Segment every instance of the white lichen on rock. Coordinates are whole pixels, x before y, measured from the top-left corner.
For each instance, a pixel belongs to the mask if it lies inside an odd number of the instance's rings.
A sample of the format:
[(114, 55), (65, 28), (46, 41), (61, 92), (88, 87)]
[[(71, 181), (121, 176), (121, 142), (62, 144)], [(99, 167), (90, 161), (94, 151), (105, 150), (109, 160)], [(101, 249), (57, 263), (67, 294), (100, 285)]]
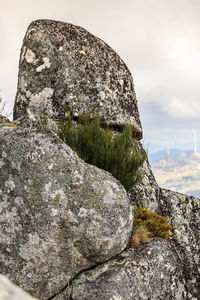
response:
[(26, 51), (25, 58), (26, 62), (30, 64), (34, 64), (35, 62), (35, 57), (36, 57), (34, 52), (30, 49), (27, 49)]
[(49, 58), (45, 57), (42, 59), (44, 63), (36, 68), (37, 73), (38, 72), (42, 72), (41, 71), (46, 68), (50, 68), (51, 64), (49, 61)]

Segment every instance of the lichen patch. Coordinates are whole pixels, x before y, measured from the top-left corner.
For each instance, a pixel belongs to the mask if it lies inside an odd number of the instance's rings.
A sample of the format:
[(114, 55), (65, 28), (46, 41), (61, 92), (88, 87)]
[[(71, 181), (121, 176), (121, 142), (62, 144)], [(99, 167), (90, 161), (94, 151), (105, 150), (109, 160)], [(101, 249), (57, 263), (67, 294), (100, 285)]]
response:
[(49, 58), (45, 57), (44, 56), (43, 61), (44, 63), (36, 68), (36, 71), (39, 72), (40, 72), (46, 68), (50, 68), (51, 64), (49, 61)]
[(25, 59), (27, 63), (34, 64), (35, 60), (36, 57), (34, 52), (30, 49), (27, 49), (25, 56)]

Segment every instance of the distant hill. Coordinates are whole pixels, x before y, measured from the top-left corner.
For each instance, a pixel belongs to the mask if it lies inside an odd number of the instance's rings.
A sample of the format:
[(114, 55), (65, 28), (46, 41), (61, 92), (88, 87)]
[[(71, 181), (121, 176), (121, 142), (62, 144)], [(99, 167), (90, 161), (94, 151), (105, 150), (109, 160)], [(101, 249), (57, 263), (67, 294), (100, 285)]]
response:
[(200, 153), (194, 153), (191, 151), (184, 151), (180, 150), (172, 149), (169, 155), (164, 150), (153, 154), (149, 156), (150, 163), (151, 163), (154, 174), (158, 183), (161, 187), (169, 189), (200, 198)]
[(167, 154), (167, 150), (164, 150), (153, 153), (148, 155), (149, 159), (149, 160), (151, 164), (163, 157), (168, 156), (172, 157), (172, 158), (176, 159), (184, 153), (192, 154), (194, 152), (192, 151), (187, 151), (176, 149), (170, 149), (169, 154)]

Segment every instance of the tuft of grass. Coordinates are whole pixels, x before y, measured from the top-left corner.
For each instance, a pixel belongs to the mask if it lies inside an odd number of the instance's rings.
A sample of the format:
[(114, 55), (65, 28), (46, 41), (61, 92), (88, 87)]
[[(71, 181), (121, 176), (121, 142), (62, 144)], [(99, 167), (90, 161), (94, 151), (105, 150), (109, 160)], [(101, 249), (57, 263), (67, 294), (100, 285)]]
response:
[(142, 225), (140, 226), (134, 230), (134, 233), (131, 238), (130, 243), (130, 247), (136, 247), (141, 243), (145, 243), (150, 240), (150, 239), (152, 236), (150, 232), (149, 231), (146, 226)]
[(62, 121), (59, 126), (58, 133), (59, 137), (76, 152), (86, 162), (96, 166), (109, 172), (124, 185), (125, 189), (128, 190), (142, 179), (142, 177), (138, 169), (142, 165), (146, 158), (146, 152), (138, 153), (136, 150), (136, 143), (132, 136), (132, 129), (130, 125), (126, 125), (123, 129), (121, 134), (113, 134), (113, 131), (106, 127), (102, 127), (101, 125), (99, 116), (96, 116), (92, 121), (89, 114), (85, 116), (80, 116), (78, 125), (75, 125), (70, 116), (69, 116), (65, 122)]
[(143, 207), (140, 207), (134, 206), (134, 215), (133, 230), (133, 234), (131, 238), (130, 245), (130, 247), (135, 247), (139, 245), (140, 243), (144, 243), (146, 242), (151, 238), (156, 236), (169, 239), (170, 234), (171, 229), (172, 231), (172, 226), (167, 222), (167, 218), (166, 218), (162, 216), (158, 215), (152, 211), (147, 209)]

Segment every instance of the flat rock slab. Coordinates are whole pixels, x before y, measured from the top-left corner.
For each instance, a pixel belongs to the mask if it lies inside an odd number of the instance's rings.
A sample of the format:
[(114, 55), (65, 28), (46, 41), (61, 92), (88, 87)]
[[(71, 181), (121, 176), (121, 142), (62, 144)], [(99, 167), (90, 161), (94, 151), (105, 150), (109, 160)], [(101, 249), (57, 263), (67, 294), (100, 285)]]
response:
[(84, 29), (78, 26), (62, 22), (50, 20), (38, 20), (31, 23), (25, 36), (22, 46), (19, 67), (18, 86), (14, 110), (14, 120), (21, 119), (21, 124), (37, 125), (40, 112), (45, 113), (51, 120), (58, 119), (63, 119), (68, 108), (74, 117), (90, 111), (92, 115), (98, 113), (103, 123), (114, 126), (122, 126), (128, 123), (132, 125), (134, 133), (138, 138), (142, 138), (142, 131), (132, 77), (130, 72), (125, 64), (110, 46)]
[(67, 286), (76, 274), (83, 270), (107, 260), (124, 250), (129, 240), (132, 229), (132, 209), (126, 192), (122, 185), (107, 172), (85, 163), (66, 145), (52, 132), (28, 128), (22, 128), (0, 127), (0, 264), (0, 272), (16, 282), (32, 295), (41, 299), (46, 299), (51, 297)]

